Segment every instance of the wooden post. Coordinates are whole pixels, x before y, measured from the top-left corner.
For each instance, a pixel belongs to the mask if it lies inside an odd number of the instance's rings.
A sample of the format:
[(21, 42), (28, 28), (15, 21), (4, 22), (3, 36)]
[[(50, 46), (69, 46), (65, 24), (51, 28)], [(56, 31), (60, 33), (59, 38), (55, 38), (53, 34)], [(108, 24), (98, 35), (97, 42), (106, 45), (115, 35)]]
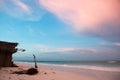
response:
[(39, 68), (37, 66), (36, 59), (35, 55), (33, 54), (35, 64), (35, 68)]

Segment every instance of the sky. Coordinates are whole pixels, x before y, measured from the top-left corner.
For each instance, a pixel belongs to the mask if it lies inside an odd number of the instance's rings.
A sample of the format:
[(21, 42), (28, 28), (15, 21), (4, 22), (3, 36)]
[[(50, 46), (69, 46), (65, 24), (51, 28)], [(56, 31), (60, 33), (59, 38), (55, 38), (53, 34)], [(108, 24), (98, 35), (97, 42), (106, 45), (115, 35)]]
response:
[(75, 60), (120, 60), (120, 1), (118, 0), (0, 0), (0, 41), (16, 42), (20, 44), (18, 46), (17, 48), (26, 50), (27, 51), (23, 52), (18, 51), (14, 56), (15, 59), (27, 60), (27, 59), (31, 60), (33, 54), (35, 54), (38, 60), (42, 61), (46, 61)]

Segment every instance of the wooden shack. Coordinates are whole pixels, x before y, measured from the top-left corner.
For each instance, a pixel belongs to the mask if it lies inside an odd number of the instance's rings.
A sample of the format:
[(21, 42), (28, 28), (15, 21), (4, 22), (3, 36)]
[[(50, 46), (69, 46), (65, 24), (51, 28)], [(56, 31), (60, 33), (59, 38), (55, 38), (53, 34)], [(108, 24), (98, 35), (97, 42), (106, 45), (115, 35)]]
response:
[(18, 51), (17, 50), (15, 47), (19, 44), (17, 43), (8, 42), (0, 41), (0, 67), (11, 67), (13, 65), (12, 58), (12, 54)]

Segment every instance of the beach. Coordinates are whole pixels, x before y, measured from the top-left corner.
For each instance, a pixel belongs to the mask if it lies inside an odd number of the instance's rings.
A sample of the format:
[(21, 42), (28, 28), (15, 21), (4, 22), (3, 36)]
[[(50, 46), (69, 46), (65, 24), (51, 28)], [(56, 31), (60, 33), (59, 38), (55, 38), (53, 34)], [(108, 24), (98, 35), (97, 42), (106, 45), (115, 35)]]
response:
[(32, 67), (33, 67), (35, 66), (26, 63), (18, 62), (16, 64), (20, 67), (6, 67), (0, 68), (0, 80), (120, 80), (120, 72), (118, 71), (119, 72), (113, 71), (105, 71), (101, 70), (87, 69), (81, 68), (77, 69), (65, 67), (56, 66), (48, 65), (38, 65), (38, 69), (39, 73), (34, 75), (20, 74), (11, 74), (15, 71), (27, 70), (28, 69)]
[(120, 0), (0, 0), (0, 80), (120, 80)]

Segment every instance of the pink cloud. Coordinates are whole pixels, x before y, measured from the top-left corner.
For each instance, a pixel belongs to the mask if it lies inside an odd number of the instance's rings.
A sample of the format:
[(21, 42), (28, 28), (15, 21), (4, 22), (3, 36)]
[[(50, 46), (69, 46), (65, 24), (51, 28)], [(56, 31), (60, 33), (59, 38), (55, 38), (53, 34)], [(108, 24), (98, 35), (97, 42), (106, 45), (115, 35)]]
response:
[(40, 4), (44, 6), (47, 10), (51, 12), (64, 21), (74, 25), (74, 26), (77, 30), (81, 30), (85, 28), (92, 29), (90, 28), (94, 29), (94, 26), (98, 26), (100, 24), (105, 22), (106, 21), (116, 20), (119, 16), (120, 18), (119, 14), (120, 10), (119, 11), (120, 6), (120, 2), (119, 4), (118, 0), (93, 0), (95, 1), (87, 0), (40, 0)]
[(79, 49), (79, 52), (82, 53), (88, 53), (89, 54), (98, 52), (96, 51), (98, 50), (91, 48), (82, 48), (84, 49)]
[(72, 48), (49, 48), (51, 47), (41, 48), (39, 46), (39, 49), (44, 49), (44, 52), (56, 52), (60, 53), (69, 52), (76, 51), (78, 49)]
[(22, 9), (27, 12), (30, 12), (30, 7), (26, 5), (26, 4), (19, 0), (13, 0), (14, 3)]
[(82, 54), (92, 54), (97, 52), (98, 51), (94, 48), (80, 48), (70, 47), (60, 48), (56, 48), (51, 46), (39, 44), (34, 44), (34, 46), (33, 46), (36, 51), (38, 51), (48, 53), (57, 53), (68, 54), (72, 54), (70, 53), (75, 54), (73, 53)]
[(117, 46), (120, 46), (120, 42), (114, 44)]
[(78, 53), (83, 54), (87, 54), (96, 53), (96, 49), (90, 48), (60, 48), (50, 51), (52, 52), (65, 53), (65, 54), (68, 53), (77, 53), (80, 54)]
[(57, 51), (55, 52), (69, 52), (77, 50), (74, 48), (60, 48), (55, 50)]
[(36, 0), (27, 0), (27, 3), (26, 0), (25, 1), (23, 0), (0, 0), (0, 10), (8, 14), (8, 15), (13, 17), (16, 18), (27, 21), (37, 21), (41, 19), (42, 19), (43, 15), (47, 12), (46, 11), (42, 9), (42, 8), (38, 6), (38, 4)]
[(4, 4), (4, 1), (2, 0), (0, 0), (0, 6)]
[(75, 30), (76, 28), (77, 32), (82, 32), (87, 31), (97, 35), (105, 37), (107, 36), (111, 37), (112, 36), (117, 36), (117, 38), (119, 33), (120, 33), (120, 2), (119, 0), (88, 0), (39, 0), (40, 5), (41, 5), (50, 12), (52, 13), (61, 20), (68, 24), (72, 25)]

